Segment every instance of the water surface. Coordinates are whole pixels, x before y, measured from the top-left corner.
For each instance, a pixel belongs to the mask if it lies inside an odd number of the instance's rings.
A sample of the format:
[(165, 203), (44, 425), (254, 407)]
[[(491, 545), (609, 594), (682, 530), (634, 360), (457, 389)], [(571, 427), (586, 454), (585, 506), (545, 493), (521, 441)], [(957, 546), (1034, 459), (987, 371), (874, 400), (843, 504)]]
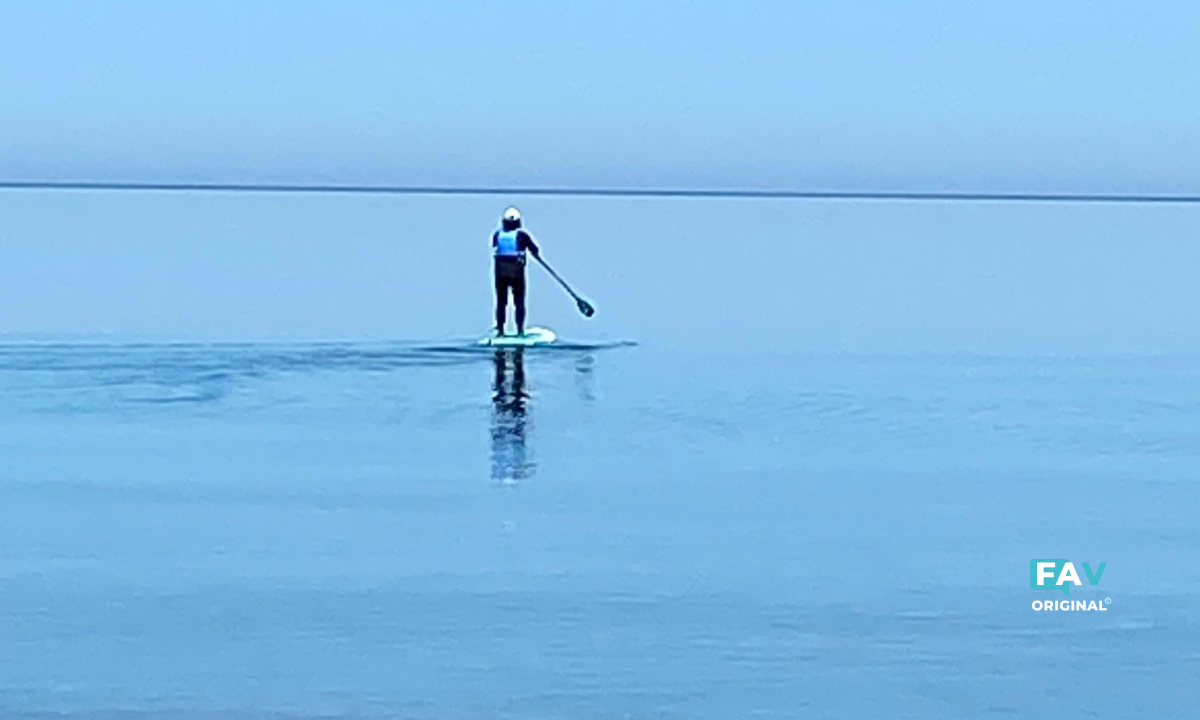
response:
[[(358, 717), (561, 718), (1190, 717), (1200, 657), (1199, 531), (1200, 365), (1191, 357), (723, 353), (605, 344), (499, 353), (454, 343), (7, 345), (0, 352), (0, 714), (15, 718), (267, 718)], [(1113, 600), (1105, 613), (1033, 613), (1027, 564), (1040, 556), (1109, 563), (1099, 586), (1073, 589), (1071, 598)]]

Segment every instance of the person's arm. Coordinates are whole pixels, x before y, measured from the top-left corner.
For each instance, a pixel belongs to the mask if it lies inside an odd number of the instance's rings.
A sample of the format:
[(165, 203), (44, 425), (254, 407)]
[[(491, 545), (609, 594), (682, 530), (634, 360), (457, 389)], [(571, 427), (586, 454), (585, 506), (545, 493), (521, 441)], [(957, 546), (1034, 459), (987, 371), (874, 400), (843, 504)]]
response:
[(491, 243), (493, 248), (497, 247), (498, 239), (498, 231), (495, 231), (492, 236), (492, 241)]
[(527, 250), (537, 257), (539, 254), (539, 249), (537, 245), (530, 234), (523, 230), (518, 233), (518, 240), (521, 250)]

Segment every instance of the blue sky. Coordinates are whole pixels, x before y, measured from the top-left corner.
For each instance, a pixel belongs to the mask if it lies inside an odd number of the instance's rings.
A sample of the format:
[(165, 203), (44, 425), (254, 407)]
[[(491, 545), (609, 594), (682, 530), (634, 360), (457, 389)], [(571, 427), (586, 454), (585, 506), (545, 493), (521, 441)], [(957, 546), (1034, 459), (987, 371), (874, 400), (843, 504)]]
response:
[(456, 2), (48, 2), (0, 4), (0, 136), (0, 174), (6, 178), (201, 179), (431, 183), (475, 183), (1176, 191), (1200, 191), (1200, 74), (1200, 5), (1183, 2), (824, 2)]
[[(1160, 2), (651, 2), (44, 2), (0, 2), (0, 179), (538, 185), (1200, 193), (1200, 4)], [(1193, 352), (1200, 346), (1200, 247), (1194, 242), (1200, 207), (573, 199), (546, 197), (361, 197), (0, 191), (0, 337), (91, 337), (181, 340), (436, 339), (473, 336), (491, 325), (489, 234), (506, 203), (517, 202), (552, 261), (601, 311), (587, 323), (539, 269), (531, 270), (531, 323), (554, 326), (564, 337), (631, 338), (700, 348), (729, 331), (764, 349)]]

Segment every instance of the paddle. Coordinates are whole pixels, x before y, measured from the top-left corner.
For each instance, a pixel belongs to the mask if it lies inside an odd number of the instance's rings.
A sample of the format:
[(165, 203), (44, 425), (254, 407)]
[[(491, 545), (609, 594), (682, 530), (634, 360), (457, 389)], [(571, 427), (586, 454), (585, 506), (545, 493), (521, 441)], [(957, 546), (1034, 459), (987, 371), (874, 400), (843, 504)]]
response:
[(579, 311), (586, 317), (591, 317), (595, 314), (595, 309), (590, 303), (579, 296), (540, 256), (535, 254), (534, 257), (549, 273), (571, 296), (576, 301)]

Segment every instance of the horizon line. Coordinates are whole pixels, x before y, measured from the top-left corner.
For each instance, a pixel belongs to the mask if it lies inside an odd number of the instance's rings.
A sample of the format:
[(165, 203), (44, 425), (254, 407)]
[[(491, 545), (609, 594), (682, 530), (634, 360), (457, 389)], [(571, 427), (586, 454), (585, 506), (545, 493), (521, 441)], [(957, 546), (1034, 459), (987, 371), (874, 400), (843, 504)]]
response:
[(710, 188), (553, 187), (541, 186), (525, 187), (351, 184), (327, 183), (302, 184), (298, 183), (176, 182), (82, 181), (30, 181), (0, 180), (0, 190), (116, 191), (256, 193), (373, 194), (409, 195), (517, 195), (593, 197), (834, 200), (1023, 202), (1200, 204), (1200, 194), (1028, 192), (819, 190)]

